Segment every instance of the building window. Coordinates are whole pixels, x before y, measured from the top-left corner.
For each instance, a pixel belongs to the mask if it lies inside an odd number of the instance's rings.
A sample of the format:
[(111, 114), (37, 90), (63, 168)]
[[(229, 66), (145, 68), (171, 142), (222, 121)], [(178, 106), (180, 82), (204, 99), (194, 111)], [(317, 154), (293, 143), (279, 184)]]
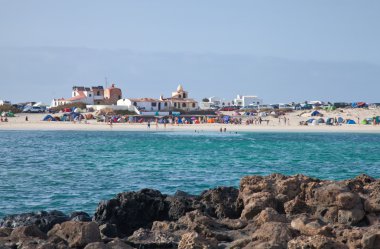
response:
[(186, 98), (186, 94), (184, 92), (183, 97), (184, 98)]
[(182, 107), (186, 107), (186, 103), (184, 103), (183, 102)]
[(177, 107), (177, 103), (174, 103), (174, 107)]
[(120, 96), (119, 94), (118, 99), (121, 99), (121, 95)]
[(152, 107), (156, 107), (157, 105), (157, 103), (156, 102), (152, 102), (151, 105)]
[(137, 106), (137, 102), (134, 102), (133, 105), (136, 106)]
[(89, 98), (90, 97), (93, 95), (89, 94)]
[(196, 107), (195, 103), (193, 103), (192, 106), (194, 109)]
[(167, 101), (166, 103), (165, 101), (164, 106), (167, 107), (168, 105)]
[(100, 96), (100, 91), (97, 91), (97, 96)]

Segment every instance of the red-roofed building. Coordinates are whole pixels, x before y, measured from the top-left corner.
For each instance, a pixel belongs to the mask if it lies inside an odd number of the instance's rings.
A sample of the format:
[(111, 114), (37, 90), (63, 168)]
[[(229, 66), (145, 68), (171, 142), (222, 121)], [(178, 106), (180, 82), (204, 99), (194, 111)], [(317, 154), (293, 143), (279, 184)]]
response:
[(117, 89), (113, 83), (110, 88), (104, 89), (103, 86), (83, 87), (85, 86), (73, 86), (72, 90), (72, 94), (70, 98), (53, 99), (51, 106), (54, 107), (71, 103), (77, 103), (81, 102), (89, 105), (116, 104), (118, 99), (122, 98), (122, 91), (118, 87)]

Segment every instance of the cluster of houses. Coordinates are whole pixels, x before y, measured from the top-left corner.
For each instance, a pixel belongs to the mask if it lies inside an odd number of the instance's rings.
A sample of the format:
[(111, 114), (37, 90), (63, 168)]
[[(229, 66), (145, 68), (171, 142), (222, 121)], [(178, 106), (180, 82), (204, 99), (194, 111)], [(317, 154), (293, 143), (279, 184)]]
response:
[(138, 98), (122, 98), (122, 90), (113, 84), (111, 87), (105, 89), (101, 86), (86, 87), (82, 86), (74, 86), (72, 89), (72, 93), (70, 98), (65, 98), (53, 99), (50, 107), (55, 107), (71, 103), (75, 103), (79, 102), (84, 103), (96, 109), (102, 108), (109, 104), (112, 109), (126, 109), (141, 112), (157, 112), (180, 111), (191, 111), (217, 109), (227, 106), (243, 106), (262, 105), (263, 100), (255, 96), (244, 96), (238, 95), (234, 100), (230, 101), (216, 97), (210, 97), (199, 102), (189, 96), (189, 92), (184, 90), (183, 86), (181, 84), (177, 87), (176, 91), (172, 92), (170, 97), (165, 97), (161, 95), (159, 98), (152, 98), (148, 97)]
[[(96, 86), (89, 87), (81, 86), (73, 86), (72, 89), (71, 97), (67, 98), (58, 98), (52, 100), (50, 107), (56, 107), (68, 104), (77, 103), (84, 103), (89, 107), (98, 110), (109, 108), (116, 110), (126, 110), (133, 111), (139, 114), (151, 112), (164, 112), (177, 111), (188, 112), (202, 110), (217, 110), (221, 109), (227, 111), (241, 109), (291, 109), (295, 110), (306, 109), (314, 109), (317, 107), (334, 106), (335, 108), (354, 107), (365, 107), (369, 106), (365, 102), (347, 103), (327, 103), (320, 101), (312, 101), (301, 103), (280, 104), (264, 105), (262, 99), (256, 96), (245, 96), (239, 95), (231, 101), (216, 97), (205, 98), (199, 102), (189, 96), (189, 92), (184, 90), (183, 86), (180, 84), (175, 91), (172, 92), (170, 97), (165, 97), (162, 95), (158, 98), (142, 97), (144, 98), (124, 98), (121, 89), (112, 84), (110, 87)], [(10, 101), (4, 101), (0, 100), (0, 105), (11, 105)], [(40, 102), (33, 105), (41, 106)]]

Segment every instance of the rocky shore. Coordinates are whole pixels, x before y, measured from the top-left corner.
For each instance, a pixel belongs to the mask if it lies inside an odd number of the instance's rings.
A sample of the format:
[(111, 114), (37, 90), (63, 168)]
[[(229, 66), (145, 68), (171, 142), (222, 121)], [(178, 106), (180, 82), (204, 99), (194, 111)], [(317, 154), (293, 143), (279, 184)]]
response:
[(83, 212), (76, 212), (70, 215), (57, 211), (20, 214), (7, 216), (0, 220), (0, 249), (26, 248), (31, 249), (56, 249), (75, 248), (98, 249), (163, 248), (198, 249), (205, 248), (270, 248), (275, 249), (288, 248), (292, 249), (363, 248), (380, 248), (380, 181), (365, 175), (361, 175), (353, 179), (342, 181), (324, 181), (301, 175), (289, 176), (275, 174), (268, 176), (248, 176), (241, 179), (239, 190), (232, 187), (220, 187), (205, 191), (197, 197), (180, 191), (172, 196), (165, 195), (156, 190), (146, 189), (136, 192), (119, 193), (115, 198), (100, 202), (93, 217)]

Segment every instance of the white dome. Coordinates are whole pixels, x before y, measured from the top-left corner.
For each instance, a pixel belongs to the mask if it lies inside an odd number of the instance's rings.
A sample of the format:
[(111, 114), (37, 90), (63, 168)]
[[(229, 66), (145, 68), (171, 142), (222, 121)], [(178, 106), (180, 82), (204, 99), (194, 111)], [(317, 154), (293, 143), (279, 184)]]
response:
[(179, 84), (177, 88), (177, 92), (182, 92), (183, 90), (183, 88), (181, 84)]

